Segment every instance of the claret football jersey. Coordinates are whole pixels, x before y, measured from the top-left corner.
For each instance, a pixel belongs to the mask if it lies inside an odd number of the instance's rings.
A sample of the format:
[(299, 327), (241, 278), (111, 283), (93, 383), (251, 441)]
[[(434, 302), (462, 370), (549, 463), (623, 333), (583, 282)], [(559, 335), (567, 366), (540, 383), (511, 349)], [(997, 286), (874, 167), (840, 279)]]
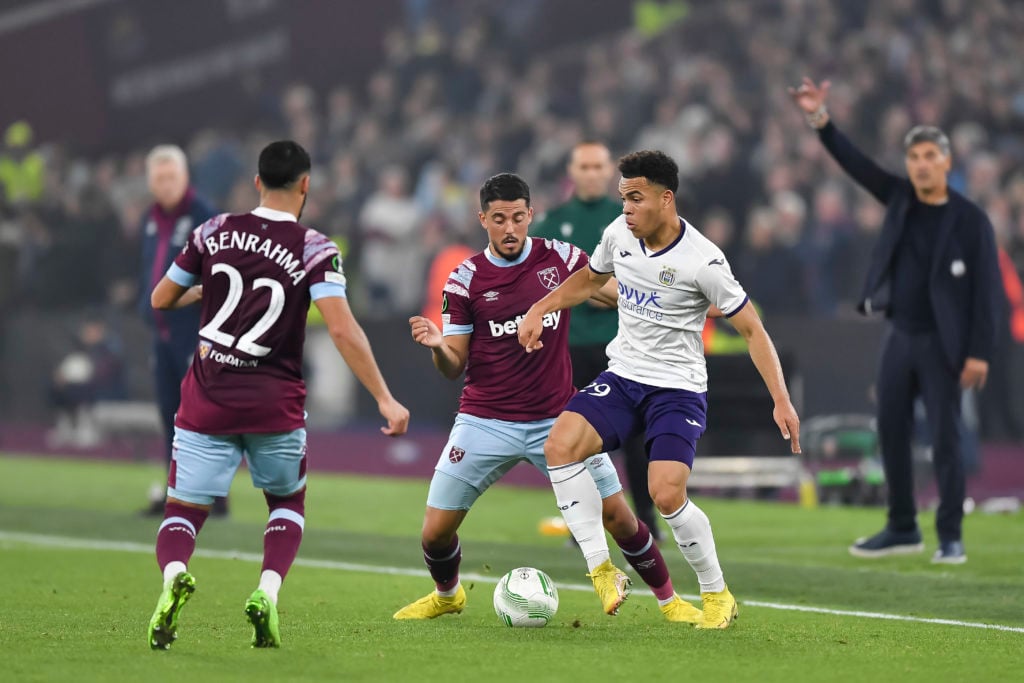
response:
[(530, 307), (589, 261), (579, 248), (560, 241), (528, 237), (523, 253), (513, 262), (492, 255), (488, 249), (468, 259), (452, 272), (445, 286), (442, 316), (445, 336), (471, 334), (464, 389), (460, 401), (460, 412), (479, 417), (515, 421), (533, 421), (557, 416), (574, 393), (568, 346), (569, 309), (544, 316), (541, 340), (545, 347), (528, 355), (518, 341), (518, 325)]
[(247, 214), (219, 215), (197, 227), (170, 269), (167, 276), (182, 287), (202, 283), (201, 324), (194, 359), (181, 385), (181, 402), (174, 422), (179, 427), (207, 434), (266, 433), (289, 431), (304, 426), (305, 386), (301, 369), (306, 319), (310, 301), (327, 296), (345, 296), (345, 281), (338, 249), (325, 235), (301, 225), (292, 214), (260, 207)]

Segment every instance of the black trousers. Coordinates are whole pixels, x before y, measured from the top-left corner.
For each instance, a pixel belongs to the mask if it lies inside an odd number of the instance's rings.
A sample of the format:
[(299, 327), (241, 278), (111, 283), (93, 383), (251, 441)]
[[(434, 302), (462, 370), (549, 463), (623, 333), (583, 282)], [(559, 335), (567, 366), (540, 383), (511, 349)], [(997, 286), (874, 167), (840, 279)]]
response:
[[(637, 434), (622, 446), (628, 487), (634, 504), (634, 508), (638, 518), (643, 521), (652, 529), (652, 533), (657, 533), (654, 506), (649, 492), (648, 481), (648, 463), (643, 434)], [(602, 372), (607, 369), (607, 358), (605, 352), (605, 345), (570, 346), (574, 385), (580, 389), (588, 385)]]
[(937, 333), (909, 334), (893, 327), (888, 334), (882, 355), (877, 383), (878, 393), (878, 424), (883, 463), (888, 487), (888, 527), (897, 532), (917, 529), (911, 449), (915, 397), (920, 397), (925, 407), (933, 451), (933, 460), (940, 496), (940, 504), (935, 518), (939, 541), (961, 540), (965, 478), (961, 447), (961, 391), (958, 374), (948, 365)]
[(171, 459), (174, 428), (174, 418), (180, 403), (180, 385), (188, 369), (194, 353), (194, 343), (184, 344), (168, 342), (157, 338), (153, 346), (155, 391), (162, 424), (164, 431), (164, 458), (169, 467)]

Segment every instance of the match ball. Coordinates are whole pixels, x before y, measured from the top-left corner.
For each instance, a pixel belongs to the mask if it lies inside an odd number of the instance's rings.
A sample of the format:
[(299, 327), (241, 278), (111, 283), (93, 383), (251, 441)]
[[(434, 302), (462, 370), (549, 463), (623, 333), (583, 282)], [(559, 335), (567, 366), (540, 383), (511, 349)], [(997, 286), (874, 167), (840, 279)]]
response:
[(530, 567), (520, 567), (510, 571), (499, 580), (494, 592), (493, 601), (495, 612), (505, 625), (511, 627), (543, 627), (556, 615), (559, 602), (557, 591), (554, 583), (545, 572)]

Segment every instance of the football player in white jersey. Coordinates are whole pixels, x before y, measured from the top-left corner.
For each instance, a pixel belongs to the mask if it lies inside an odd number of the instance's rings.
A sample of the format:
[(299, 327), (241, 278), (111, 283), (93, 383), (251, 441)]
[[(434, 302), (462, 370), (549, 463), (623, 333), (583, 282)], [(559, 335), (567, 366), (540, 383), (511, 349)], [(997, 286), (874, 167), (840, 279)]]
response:
[(618, 281), (619, 332), (608, 348), (609, 368), (573, 397), (555, 422), (545, 445), (545, 455), (558, 506), (586, 558), (597, 591), (605, 606), (622, 601), (620, 571), (611, 564), (601, 518), (601, 501), (596, 488), (582, 461), (591, 455), (615, 449), (635, 432), (645, 431), (649, 466), (649, 487), (656, 506), (669, 525), (682, 554), (699, 577), (704, 615), (697, 628), (727, 628), (738, 614), (736, 602), (725, 583), (708, 518), (687, 495), (686, 488), (698, 440), (706, 428), (707, 378), (701, 333), (709, 309), (719, 309), (747, 341), (750, 355), (775, 403), (773, 418), (795, 454), (799, 452), (799, 419), (788, 392), (775, 347), (720, 249), (677, 215), (675, 200), (679, 168), (671, 158), (657, 150), (629, 153), (619, 161), (623, 215), (607, 227), (589, 265), (531, 307), (518, 329), (520, 341), (528, 352), (540, 352), (543, 315), (582, 303), (614, 275)]

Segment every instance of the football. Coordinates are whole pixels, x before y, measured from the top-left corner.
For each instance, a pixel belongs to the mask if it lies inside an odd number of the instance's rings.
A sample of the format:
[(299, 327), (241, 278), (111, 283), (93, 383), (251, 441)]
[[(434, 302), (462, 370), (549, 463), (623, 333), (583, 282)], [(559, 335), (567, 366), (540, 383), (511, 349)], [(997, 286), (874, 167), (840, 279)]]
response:
[(542, 571), (529, 567), (520, 567), (510, 571), (499, 580), (494, 592), (493, 602), (496, 613), (505, 625), (511, 627), (543, 627), (556, 615), (559, 601), (556, 587), (550, 577)]

